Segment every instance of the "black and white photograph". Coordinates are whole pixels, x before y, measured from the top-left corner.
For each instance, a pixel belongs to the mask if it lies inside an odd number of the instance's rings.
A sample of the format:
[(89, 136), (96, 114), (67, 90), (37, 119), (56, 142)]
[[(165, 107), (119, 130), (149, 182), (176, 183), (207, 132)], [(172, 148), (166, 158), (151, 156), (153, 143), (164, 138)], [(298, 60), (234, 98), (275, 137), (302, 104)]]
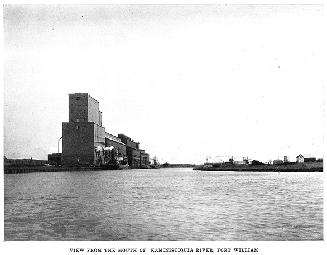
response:
[[(219, 242), (243, 241), (244, 252), (257, 253), (256, 241), (315, 241), (312, 245), (322, 245), (324, 240), (324, 178), (323, 167), (326, 148), (324, 143), (325, 115), (323, 48), (323, 31), (324, 5), (315, 3), (249, 4), (245, 2), (236, 4), (221, 3), (213, 4), (42, 4), (4, 3), (3, 11), (3, 240), (6, 245), (16, 241), (207, 241), (219, 248)], [(193, 253), (197, 250), (181, 245), (176, 251), (163, 246), (148, 253)], [(224, 252), (219, 249), (210, 254)]]

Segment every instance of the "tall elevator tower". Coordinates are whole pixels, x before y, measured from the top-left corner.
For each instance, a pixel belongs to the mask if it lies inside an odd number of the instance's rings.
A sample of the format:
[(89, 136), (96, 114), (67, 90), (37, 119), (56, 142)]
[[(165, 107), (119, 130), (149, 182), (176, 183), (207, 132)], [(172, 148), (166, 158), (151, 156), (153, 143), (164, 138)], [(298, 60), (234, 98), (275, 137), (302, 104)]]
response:
[(73, 94), (69, 94), (69, 122), (62, 122), (62, 163), (65, 165), (94, 165), (96, 159), (95, 150), (98, 146), (103, 147), (105, 146), (105, 129), (102, 125), (102, 114), (99, 110), (99, 102), (86, 93), (77, 93)]

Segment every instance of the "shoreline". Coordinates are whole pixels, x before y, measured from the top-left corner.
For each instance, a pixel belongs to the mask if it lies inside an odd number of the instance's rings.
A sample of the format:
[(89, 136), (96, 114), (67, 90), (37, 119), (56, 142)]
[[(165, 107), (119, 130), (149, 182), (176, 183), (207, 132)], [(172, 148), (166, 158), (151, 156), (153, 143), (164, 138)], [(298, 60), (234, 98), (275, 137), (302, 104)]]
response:
[(314, 162), (312, 163), (299, 163), (295, 164), (277, 165), (226, 165), (214, 166), (210, 167), (203, 165), (193, 168), (193, 170), (206, 171), (225, 171), (248, 172), (323, 172), (323, 162)]
[[(315, 162), (313, 163), (303, 163), (284, 165), (255, 165), (257, 166), (249, 165), (227, 165), (213, 166), (209, 167), (204, 165), (193, 167), (193, 170), (200, 171), (223, 171), (246, 172), (323, 172), (323, 162)], [(104, 169), (100, 167), (78, 166), (20, 166), (4, 165), (4, 174), (18, 174), (22, 173), (43, 172), (57, 172), (80, 171), (118, 171), (124, 169)], [(166, 167), (161, 167), (162, 169), (171, 168), (176, 168), (177, 166), (171, 166)], [(133, 168), (127, 168), (131, 170)], [(182, 165), (185, 167), (185, 164)]]
[(121, 169), (104, 169), (100, 167), (79, 166), (4, 166), (4, 174), (19, 174), (23, 173), (42, 172), (64, 172), (83, 171), (116, 171), (123, 170)]

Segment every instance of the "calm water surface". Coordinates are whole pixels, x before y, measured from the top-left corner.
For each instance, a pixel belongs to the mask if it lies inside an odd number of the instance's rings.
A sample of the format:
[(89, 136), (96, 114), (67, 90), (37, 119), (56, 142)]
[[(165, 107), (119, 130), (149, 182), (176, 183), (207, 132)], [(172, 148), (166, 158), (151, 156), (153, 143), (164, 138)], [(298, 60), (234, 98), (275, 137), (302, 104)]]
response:
[(32, 173), (27, 174), (5, 175), (4, 180), (5, 195), (4, 226), (5, 240), (218, 240), (323, 240), (323, 173), (267, 173), (203, 172), (190, 169), (156, 169), (154, 170), (141, 170)]

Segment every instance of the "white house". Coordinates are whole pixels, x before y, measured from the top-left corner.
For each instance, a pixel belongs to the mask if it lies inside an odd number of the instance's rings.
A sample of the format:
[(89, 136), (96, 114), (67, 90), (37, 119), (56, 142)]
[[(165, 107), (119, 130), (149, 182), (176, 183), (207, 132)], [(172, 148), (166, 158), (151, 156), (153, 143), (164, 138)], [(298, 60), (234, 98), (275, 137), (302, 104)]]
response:
[(296, 157), (296, 162), (298, 163), (311, 162), (315, 162), (316, 160), (316, 158), (310, 155), (303, 155), (301, 154)]

